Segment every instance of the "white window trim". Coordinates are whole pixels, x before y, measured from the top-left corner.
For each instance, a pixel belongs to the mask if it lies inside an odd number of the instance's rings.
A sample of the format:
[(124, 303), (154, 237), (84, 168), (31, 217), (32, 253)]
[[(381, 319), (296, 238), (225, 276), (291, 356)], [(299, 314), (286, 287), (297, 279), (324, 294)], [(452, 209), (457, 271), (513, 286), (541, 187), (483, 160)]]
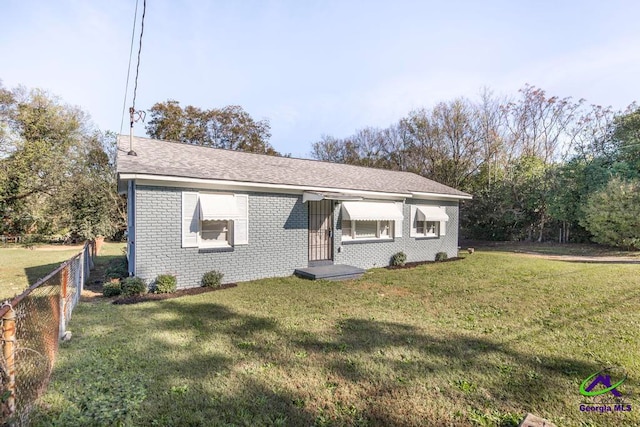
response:
[[(446, 226), (448, 221), (422, 220), (418, 221), (416, 220), (417, 210), (417, 205), (411, 205), (410, 222), (410, 237), (419, 238), (438, 238), (446, 236)], [(426, 233), (427, 228), (427, 224), (431, 222), (435, 224), (435, 233)], [(425, 233), (417, 233), (417, 223), (423, 223), (423, 228), (425, 231)], [(442, 206), (438, 207), (446, 212), (446, 208)]]
[[(238, 218), (219, 220), (227, 222), (228, 233), (226, 241), (213, 241), (205, 242), (202, 238), (202, 224), (203, 220), (200, 217), (200, 194), (220, 194), (229, 195), (229, 193), (222, 193), (196, 192), (182, 191), (182, 248), (193, 247), (204, 249), (229, 248), (248, 244), (248, 196), (243, 194), (232, 194), (238, 204), (240, 214)], [(185, 211), (185, 196), (197, 196), (194, 212), (188, 215)], [(197, 222), (197, 233), (194, 224), (193, 231), (184, 229), (188, 222)], [(189, 233), (192, 237), (189, 243)]]
[[(341, 241), (345, 242), (354, 241), (386, 241), (394, 239), (394, 235), (395, 221), (391, 220), (376, 220), (376, 236), (374, 237), (369, 236), (365, 237), (357, 237), (357, 224), (358, 220), (343, 220), (343, 222), (348, 221), (350, 222), (351, 230), (351, 235), (346, 235), (342, 234)], [(386, 236), (381, 236), (380, 231), (380, 222), (389, 222), (389, 234)]]

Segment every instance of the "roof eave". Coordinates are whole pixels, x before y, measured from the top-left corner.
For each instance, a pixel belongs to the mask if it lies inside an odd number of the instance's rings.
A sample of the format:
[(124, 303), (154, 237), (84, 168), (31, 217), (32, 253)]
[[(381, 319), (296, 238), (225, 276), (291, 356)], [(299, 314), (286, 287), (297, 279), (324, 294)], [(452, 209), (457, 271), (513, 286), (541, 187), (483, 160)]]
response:
[(143, 181), (156, 185), (179, 186), (191, 185), (218, 186), (266, 190), (283, 190), (299, 192), (310, 191), (329, 192), (342, 193), (352, 195), (361, 195), (369, 197), (409, 198), (413, 196), (409, 193), (388, 192), (325, 187), (298, 185), (265, 183), (227, 180), (222, 180), (172, 176), (121, 172), (118, 177), (119, 187), (121, 183), (131, 180), (137, 180), (139, 185)]
[(126, 182), (130, 180), (147, 181), (152, 183), (173, 186), (177, 183), (183, 186), (186, 184), (194, 184), (212, 186), (230, 186), (243, 188), (274, 189), (278, 189), (292, 191), (308, 191), (335, 192), (354, 195), (362, 195), (370, 197), (376, 196), (398, 198), (410, 198), (440, 200), (468, 200), (473, 199), (471, 195), (465, 193), (461, 194), (449, 194), (429, 192), (416, 192), (412, 191), (404, 192), (389, 192), (340, 188), (297, 185), (264, 183), (248, 181), (244, 181), (222, 180), (149, 174), (141, 173), (118, 172), (118, 188), (119, 192), (126, 192)]
[(440, 200), (444, 199), (459, 200), (470, 200), (473, 198), (472, 195), (466, 193), (460, 194), (447, 194), (427, 192), (416, 192), (410, 191), (412, 197), (424, 199), (431, 199)]

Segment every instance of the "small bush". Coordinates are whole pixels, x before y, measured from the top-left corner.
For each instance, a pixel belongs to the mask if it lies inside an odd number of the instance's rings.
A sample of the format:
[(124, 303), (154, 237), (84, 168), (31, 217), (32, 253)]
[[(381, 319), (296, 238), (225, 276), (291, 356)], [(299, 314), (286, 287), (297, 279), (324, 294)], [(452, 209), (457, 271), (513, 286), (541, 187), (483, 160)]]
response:
[(405, 253), (401, 251), (397, 253), (392, 256), (391, 265), (396, 266), (404, 266), (406, 262), (407, 257)]
[(105, 270), (105, 280), (118, 279), (123, 279), (129, 276), (128, 270), (128, 266), (126, 257), (118, 257), (110, 261)]
[(443, 261), (447, 259), (448, 257), (447, 253), (445, 252), (438, 252), (435, 257), (435, 261)]
[(177, 285), (177, 280), (176, 276), (169, 274), (163, 274), (156, 277), (154, 291), (156, 293), (171, 293), (176, 291)]
[(122, 293), (122, 289), (121, 285), (119, 281), (114, 281), (112, 282), (108, 282), (103, 284), (103, 296), (106, 297), (111, 297), (120, 295)]
[(216, 288), (220, 287), (222, 283), (223, 273), (218, 271), (214, 270), (208, 272), (204, 274), (201, 282), (203, 287), (212, 287)]
[(147, 292), (147, 286), (144, 280), (140, 278), (136, 277), (129, 277), (123, 281), (121, 285), (122, 291), (122, 295), (126, 296), (130, 296), (143, 294)]

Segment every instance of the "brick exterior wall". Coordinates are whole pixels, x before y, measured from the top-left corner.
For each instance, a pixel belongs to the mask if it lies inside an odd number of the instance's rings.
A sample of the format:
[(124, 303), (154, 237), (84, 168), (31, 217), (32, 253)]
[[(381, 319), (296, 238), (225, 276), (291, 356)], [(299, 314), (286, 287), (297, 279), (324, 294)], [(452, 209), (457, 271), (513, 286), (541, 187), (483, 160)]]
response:
[(181, 248), (181, 191), (199, 191), (195, 189), (145, 186), (136, 186), (136, 275), (150, 282), (158, 275), (166, 273), (176, 274), (179, 288), (198, 286), (204, 273), (213, 270), (224, 272), (223, 283), (252, 280), (258, 278), (290, 276), (294, 269), (307, 266), (308, 219), (306, 206), (302, 204), (301, 196), (283, 194), (251, 193), (235, 192), (239, 194), (249, 194), (249, 245), (237, 245), (231, 249)]
[[(238, 194), (248, 194), (249, 212), (249, 245), (237, 245), (231, 249), (181, 248), (182, 206), (182, 191), (200, 191), (196, 189), (136, 185), (135, 190), (135, 257), (136, 275), (150, 282), (158, 275), (167, 273), (176, 275), (179, 288), (198, 286), (204, 273), (213, 270), (224, 272), (223, 283), (244, 281), (268, 277), (280, 277), (292, 275), (294, 269), (308, 266), (308, 222), (307, 205), (302, 203), (301, 195), (252, 192), (234, 192)], [(404, 206), (403, 236), (386, 242), (341, 243), (341, 214), (340, 203), (335, 203), (334, 218), (334, 263), (347, 264), (363, 268), (379, 267), (388, 265), (393, 254), (402, 251), (406, 253), (408, 262), (434, 259), (436, 253), (442, 251), (453, 257), (457, 255), (458, 228), (458, 201), (423, 201), (407, 200)], [(445, 206), (450, 219), (447, 223), (446, 237), (416, 239), (410, 236), (410, 205), (415, 203)]]
[[(337, 264), (347, 264), (366, 269), (376, 267), (381, 267), (389, 265), (392, 256), (396, 253), (402, 251), (407, 255), (407, 262), (434, 260), (437, 252), (446, 252), (449, 258), (457, 256), (458, 240), (458, 201), (443, 201), (406, 200), (403, 209), (403, 216), (402, 237), (397, 237), (390, 241), (359, 242), (355, 241), (341, 242), (342, 231), (341, 226), (342, 217), (339, 203), (333, 213), (336, 220), (334, 238), (335, 255), (333, 260)], [(446, 207), (446, 212), (449, 217), (446, 230), (445, 236), (434, 238), (418, 238), (410, 237), (410, 226), (411, 204), (429, 205)]]

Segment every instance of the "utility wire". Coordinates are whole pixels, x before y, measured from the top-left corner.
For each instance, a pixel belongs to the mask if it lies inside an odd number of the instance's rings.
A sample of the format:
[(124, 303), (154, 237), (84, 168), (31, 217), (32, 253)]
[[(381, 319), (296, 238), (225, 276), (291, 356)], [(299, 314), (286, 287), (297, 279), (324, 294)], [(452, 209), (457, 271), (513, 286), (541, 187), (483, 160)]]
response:
[(127, 71), (126, 83), (125, 88), (122, 111), (121, 123), (120, 130), (119, 134), (122, 134), (123, 129), (126, 106), (127, 96), (129, 84), (131, 66), (133, 50), (135, 33), (137, 18), (138, 0), (136, 0), (134, 15), (133, 26), (131, 38), (130, 50), (129, 61)]
[(134, 84), (134, 90), (132, 103), (132, 107), (135, 112), (135, 104), (137, 92), (138, 80), (139, 70), (140, 64), (140, 60), (142, 45), (142, 41), (144, 29), (144, 20), (146, 12), (146, 0), (143, 0), (143, 9), (141, 21), (141, 30), (139, 43), (139, 47), (137, 61), (136, 74)]

